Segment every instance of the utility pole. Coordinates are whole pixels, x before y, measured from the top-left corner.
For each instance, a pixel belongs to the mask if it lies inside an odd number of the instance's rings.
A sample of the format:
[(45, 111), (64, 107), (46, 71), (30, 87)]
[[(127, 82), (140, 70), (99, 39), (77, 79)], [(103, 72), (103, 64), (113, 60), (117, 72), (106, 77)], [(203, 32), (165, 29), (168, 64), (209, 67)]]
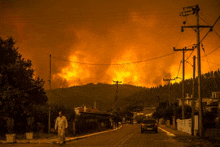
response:
[(194, 136), (194, 124), (195, 120), (194, 120), (195, 106), (195, 68), (196, 70), (195, 63), (196, 58), (197, 57), (193, 56), (193, 82), (192, 97), (192, 113), (191, 124), (192, 122), (191, 127), (191, 135)]
[(172, 78), (168, 79), (164, 79), (163, 77), (163, 81), (168, 81), (169, 89), (169, 106), (171, 106), (171, 88), (170, 81), (174, 80), (176, 79), (170, 79)]
[(182, 119), (185, 119), (185, 111), (184, 113), (185, 109), (184, 107), (185, 107), (184, 101), (185, 103), (185, 82), (184, 84), (185, 76), (185, 52), (188, 51), (193, 51), (194, 49), (195, 48), (189, 49), (186, 48), (186, 47), (182, 49), (175, 49), (175, 47), (172, 49), (175, 51), (182, 51), (183, 53), (183, 57), (182, 64), (183, 62), (182, 77)]
[(112, 82), (116, 83), (117, 87), (116, 92), (115, 101), (119, 100), (118, 99), (118, 84), (123, 82), (121, 81), (114, 81)]
[(202, 123), (203, 117), (202, 103), (201, 90), (201, 65), (200, 48), (200, 28), (208, 28), (212, 29), (212, 26), (199, 25), (199, 13), (200, 9), (198, 5), (194, 5), (196, 6), (192, 6), (184, 7), (183, 10), (187, 9), (187, 10), (180, 13), (180, 16), (196, 15), (196, 25), (192, 26), (182, 26), (181, 29), (183, 33), (185, 27), (186, 28), (194, 28), (196, 29), (197, 37), (197, 45), (196, 43), (197, 51), (197, 56), (198, 72), (198, 91), (199, 107), (199, 135), (200, 137), (204, 135), (203, 126), (203, 121)]
[[(48, 134), (50, 134), (51, 122), (51, 118), (50, 120), (51, 116), (51, 112), (50, 101), (48, 98), (49, 106), (49, 110), (48, 123)], [(49, 58), (50, 56), (49, 65), (49, 70), (50, 68), (49, 73), (49, 78), (48, 83), (49, 81), (49, 87), (51, 91), (51, 53), (50, 55)]]
[[(171, 86), (170, 81), (175, 80), (175, 78), (173, 79), (169, 78), (171, 79), (164, 79), (163, 77), (163, 81), (168, 81), (169, 89), (169, 106), (171, 106)], [(175, 125), (174, 126), (176, 126), (176, 116), (175, 118), (176, 114), (175, 101), (175, 97), (173, 100), (173, 107), (174, 115), (173, 113), (174, 116), (173, 117)], [(175, 128), (176, 128), (177, 127), (175, 127)]]

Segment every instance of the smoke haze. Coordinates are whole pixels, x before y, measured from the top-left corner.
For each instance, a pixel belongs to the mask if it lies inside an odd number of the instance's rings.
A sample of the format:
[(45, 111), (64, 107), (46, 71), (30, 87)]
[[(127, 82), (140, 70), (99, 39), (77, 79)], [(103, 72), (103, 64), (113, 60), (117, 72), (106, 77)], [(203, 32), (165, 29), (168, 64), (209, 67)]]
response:
[[(118, 1), (111, 0), (107, 1), (101, 0), (86, 0), (82, 1), (74, 0), (65, 0), (61, 1), (55, 0), (25, 0), (23, 1), (17, 0), (0, 1), (0, 31), (1, 37), (6, 38), (11, 35), (17, 41), (16, 46), (19, 46), (19, 51), (24, 58), (32, 60), (35, 75), (39, 76), (45, 80), (45, 89), (49, 88), (48, 80), (49, 78), (49, 55), (52, 55), (51, 61), (52, 79), (52, 88), (65, 87), (90, 83), (107, 83), (112, 84), (112, 80), (119, 80), (126, 84), (149, 87), (165, 84), (162, 80), (164, 78), (173, 78), (177, 76), (181, 77), (181, 69), (178, 75), (179, 64), (182, 59), (182, 52), (177, 52), (172, 55), (173, 47), (182, 48), (196, 43), (196, 33), (191, 29), (187, 29), (183, 32), (179, 31), (183, 21), (187, 20), (186, 25), (195, 25), (196, 21), (195, 16), (191, 15), (187, 17), (178, 16), (183, 7), (199, 4), (201, 16), (200, 24), (208, 25), (212, 25), (219, 16), (220, 1), (216, 0), (198, 0), (192, 1), (188, 0), (178, 1), (172, 0), (168, 1), (158, 0), (151, 1), (147, 0), (116, 0)], [(202, 56), (209, 53), (219, 46), (220, 22), (218, 22), (214, 28), (215, 32), (211, 32), (202, 43), (206, 52), (201, 51)], [(209, 55), (202, 62), (202, 73), (218, 69), (220, 64), (218, 58), (220, 51), (216, 49), (215, 53)], [(192, 77), (192, 69), (190, 65), (186, 65), (186, 78)], [(201, 30), (201, 38), (207, 33), (208, 29)], [(137, 61), (144, 61), (131, 64), (123, 64)], [(191, 52), (186, 52), (187, 58)], [(167, 54), (171, 54), (169, 56), (161, 57)], [(188, 61), (192, 63), (192, 57)], [(196, 55), (195, 50), (192, 55)]]

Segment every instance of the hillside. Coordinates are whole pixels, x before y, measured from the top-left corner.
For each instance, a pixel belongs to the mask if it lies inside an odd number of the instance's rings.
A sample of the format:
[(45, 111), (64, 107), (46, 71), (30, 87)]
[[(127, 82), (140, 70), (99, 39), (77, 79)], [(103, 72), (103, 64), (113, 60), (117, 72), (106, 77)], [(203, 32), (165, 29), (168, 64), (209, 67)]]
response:
[[(102, 84), (101, 83), (95, 84), (90, 83), (90, 84), (85, 85), (81, 86), (73, 86), (73, 87), (57, 89), (47, 90), (46, 93), (51, 104), (60, 104), (69, 107), (76, 107), (84, 105), (89, 105), (93, 106), (95, 101), (96, 101), (97, 108), (101, 110), (106, 110), (114, 103), (116, 90), (116, 85)], [(119, 96), (119, 100), (130, 96), (136, 93), (141, 90), (145, 89), (147, 88), (133, 86), (131, 85), (123, 85), (119, 84), (118, 86), (119, 90), (118, 92)]]

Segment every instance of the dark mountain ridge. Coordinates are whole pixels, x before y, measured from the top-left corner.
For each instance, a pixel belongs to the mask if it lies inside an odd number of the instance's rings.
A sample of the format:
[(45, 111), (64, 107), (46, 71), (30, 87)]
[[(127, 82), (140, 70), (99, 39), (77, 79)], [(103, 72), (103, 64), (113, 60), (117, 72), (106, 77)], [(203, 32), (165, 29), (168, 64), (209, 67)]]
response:
[[(117, 85), (104, 84), (100, 83), (96, 84), (90, 83), (85, 85), (79, 86), (75, 86), (67, 88), (61, 88), (57, 89), (47, 90), (46, 93), (48, 97), (48, 101), (52, 104), (56, 104), (63, 105), (67, 107), (78, 107), (84, 105), (86, 105), (93, 106), (95, 101), (96, 101), (96, 105), (98, 109), (103, 110), (105, 110), (109, 108), (115, 101), (115, 97), (116, 93)], [(148, 88), (143, 87), (139, 87), (131, 85), (123, 84), (119, 84), (118, 87), (118, 94), (119, 100), (130, 96), (138, 92), (139, 91)]]

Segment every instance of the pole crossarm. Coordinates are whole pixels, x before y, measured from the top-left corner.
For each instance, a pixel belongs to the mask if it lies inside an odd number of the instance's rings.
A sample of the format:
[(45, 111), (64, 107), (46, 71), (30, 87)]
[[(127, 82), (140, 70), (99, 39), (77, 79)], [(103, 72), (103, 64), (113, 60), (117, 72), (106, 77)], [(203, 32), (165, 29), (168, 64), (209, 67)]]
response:
[(115, 82), (117, 86), (116, 92), (115, 101), (119, 100), (118, 99), (118, 84), (123, 82), (121, 81), (117, 81), (119, 80), (115, 81), (113, 79), (114, 84)]
[(169, 81), (169, 82), (173, 80), (176, 80), (174, 79), (170, 79), (172, 78), (166, 79), (163, 78), (163, 81)]
[(198, 28), (196, 27), (203, 28), (212, 28), (214, 26), (203, 25), (195, 26), (197, 25), (193, 25), (191, 26), (181, 26), (181, 28)]
[(191, 51), (189, 50), (193, 51), (194, 49), (194, 47), (190, 49), (187, 49), (186, 47), (182, 49), (177, 49), (174, 47), (173, 46), (173, 51)]
[[(212, 28), (214, 26), (203, 25), (199, 25), (198, 27), (201, 28)], [(197, 28), (197, 26), (196, 25), (191, 25), (193, 26), (182, 26), (180, 27), (187, 28)]]
[(112, 81), (115, 82), (117, 84), (118, 83), (122, 83), (122, 81)]
[(187, 9), (187, 10), (180, 13), (180, 16), (184, 16), (193, 15), (196, 13), (199, 13), (197, 12), (201, 10), (200, 9), (198, 5), (194, 5), (194, 6), (183, 7), (183, 10)]

